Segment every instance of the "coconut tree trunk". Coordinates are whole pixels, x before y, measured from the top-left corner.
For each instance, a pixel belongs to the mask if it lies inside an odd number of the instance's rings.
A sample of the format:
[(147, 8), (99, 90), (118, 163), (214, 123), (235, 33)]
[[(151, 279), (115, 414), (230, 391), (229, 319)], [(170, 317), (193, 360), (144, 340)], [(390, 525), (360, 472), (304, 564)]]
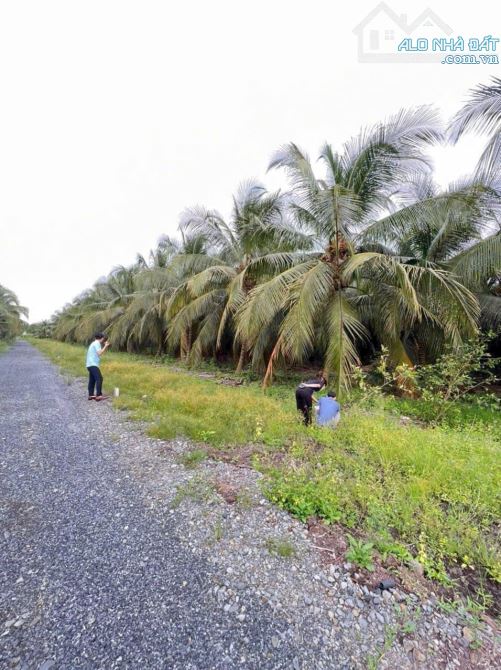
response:
[(180, 342), (180, 352), (179, 350), (181, 360), (184, 360), (186, 356), (186, 334), (184, 331), (181, 335)]
[(164, 342), (164, 337), (162, 332), (161, 334), (156, 354), (157, 357), (161, 357), (164, 355), (165, 351)]
[(246, 351), (245, 346), (243, 343), (240, 350), (240, 353), (238, 363), (235, 371), (237, 375), (242, 372), (244, 366), (246, 355)]
[(273, 365), (275, 360), (278, 356), (282, 342), (281, 335), (277, 340), (269, 359), (265, 374), (262, 385), (263, 388), (266, 388), (271, 385), (273, 374)]
[(157, 326), (158, 344), (156, 355), (157, 357), (161, 357), (164, 353), (165, 349), (165, 335), (162, 322), (160, 320), (157, 322)]
[(189, 354), (191, 346), (191, 329), (189, 328), (182, 333), (180, 347), (180, 354), (181, 360), (186, 360)]

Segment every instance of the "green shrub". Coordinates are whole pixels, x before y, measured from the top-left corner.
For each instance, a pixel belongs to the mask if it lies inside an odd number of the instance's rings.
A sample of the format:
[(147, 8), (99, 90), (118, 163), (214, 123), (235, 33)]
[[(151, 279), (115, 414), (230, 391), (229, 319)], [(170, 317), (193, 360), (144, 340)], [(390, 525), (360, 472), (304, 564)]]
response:
[(349, 547), (346, 553), (346, 559), (357, 566), (370, 571), (374, 571), (373, 554), (373, 550), (374, 546), (373, 543), (357, 539), (350, 535), (348, 535), (348, 539)]

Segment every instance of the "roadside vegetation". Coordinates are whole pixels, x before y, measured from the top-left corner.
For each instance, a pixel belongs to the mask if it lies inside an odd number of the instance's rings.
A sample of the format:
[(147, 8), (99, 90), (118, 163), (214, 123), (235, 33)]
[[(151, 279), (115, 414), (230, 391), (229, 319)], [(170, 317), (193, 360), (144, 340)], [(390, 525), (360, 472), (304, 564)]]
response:
[[(354, 537), (350, 549), (365, 568), (370, 567), (374, 551), (406, 563), (417, 559), (427, 576), (451, 586), (464, 576), (490, 605), (497, 585), (501, 583), (501, 562), (498, 529), (500, 515), (501, 443), (501, 415), (498, 398), (492, 394), (470, 394), (452, 398), (445, 412), (440, 402), (433, 405), (425, 398), (410, 399), (381, 391), (383, 385), (359, 384), (344, 404), (342, 420), (338, 429), (306, 428), (299, 422), (293, 397), (294, 379), (285, 379), (264, 391), (259, 382), (218, 370), (194, 371), (176, 361), (165, 359), (161, 364), (153, 358), (110, 352), (104, 364), (106, 387), (120, 387), (120, 397), (112, 401), (119, 408), (130, 411), (132, 418), (149, 423), (149, 434), (165, 439), (185, 435), (201, 445), (187, 458), (191, 467), (203, 459), (208, 448), (213, 455), (238, 459), (241, 449), (251, 446), (250, 462), (264, 473), (263, 491), (271, 500), (304, 521), (314, 515), (328, 524), (341, 523)], [(32, 341), (66, 372), (82, 375), (84, 347), (46, 340)], [(435, 369), (434, 390), (439, 395), (437, 376), (445, 374), (444, 393), (448, 388), (449, 361), (443, 370)], [(235, 386), (222, 383), (232, 379), (245, 382)], [(401, 374), (394, 374), (394, 384), (401, 383)], [(423, 382), (415, 380), (421, 391)], [(469, 354), (464, 350), (461, 361)]]
[(13, 340), (17, 336), (21, 334), (27, 325), (23, 320), (23, 317), (27, 317), (28, 311), (26, 308), (21, 306), (17, 297), (14, 292), (0, 284), (0, 351), (6, 348), (6, 343)]

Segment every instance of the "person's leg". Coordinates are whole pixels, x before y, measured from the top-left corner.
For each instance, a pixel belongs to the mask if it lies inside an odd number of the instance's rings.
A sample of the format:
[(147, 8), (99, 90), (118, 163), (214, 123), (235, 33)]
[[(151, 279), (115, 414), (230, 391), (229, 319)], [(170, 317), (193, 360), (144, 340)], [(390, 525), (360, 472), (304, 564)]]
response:
[(89, 397), (93, 397), (95, 396), (94, 392), (95, 388), (95, 378), (94, 376), (92, 367), (88, 367), (87, 369), (89, 374), (88, 389), (88, 395)]
[(97, 367), (95, 368), (96, 372), (96, 397), (98, 397), (102, 396), (102, 387), (103, 379), (102, 374), (99, 368)]
[(305, 425), (307, 426), (311, 425), (312, 421), (312, 404), (313, 404), (311, 396), (305, 398), (305, 404), (306, 406), (304, 414), (305, 416)]
[(310, 397), (308, 406), (308, 396), (299, 388), (296, 392), (296, 404), (298, 411), (302, 412), (303, 420), (304, 424), (308, 426), (311, 421), (311, 406), (312, 402)]
[(301, 412), (303, 418), (303, 422), (305, 422), (306, 421), (305, 410), (306, 407), (304, 402), (304, 398), (302, 393), (300, 390), (296, 390), (296, 406), (298, 411)]

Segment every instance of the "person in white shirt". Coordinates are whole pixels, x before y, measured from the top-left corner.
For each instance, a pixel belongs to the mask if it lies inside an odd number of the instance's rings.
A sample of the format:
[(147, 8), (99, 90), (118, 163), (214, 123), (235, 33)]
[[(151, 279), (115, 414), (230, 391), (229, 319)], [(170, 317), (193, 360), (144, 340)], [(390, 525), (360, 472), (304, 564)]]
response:
[(86, 359), (86, 367), (89, 373), (88, 392), (88, 400), (94, 400), (99, 401), (109, 397), (102, 394), (103, 377), (100, 370), (100, 358), (105, 353), (109, 346), (109, 342), (106, 336), (102, 333), (96, 333), (93, 341), (88, 348)]

